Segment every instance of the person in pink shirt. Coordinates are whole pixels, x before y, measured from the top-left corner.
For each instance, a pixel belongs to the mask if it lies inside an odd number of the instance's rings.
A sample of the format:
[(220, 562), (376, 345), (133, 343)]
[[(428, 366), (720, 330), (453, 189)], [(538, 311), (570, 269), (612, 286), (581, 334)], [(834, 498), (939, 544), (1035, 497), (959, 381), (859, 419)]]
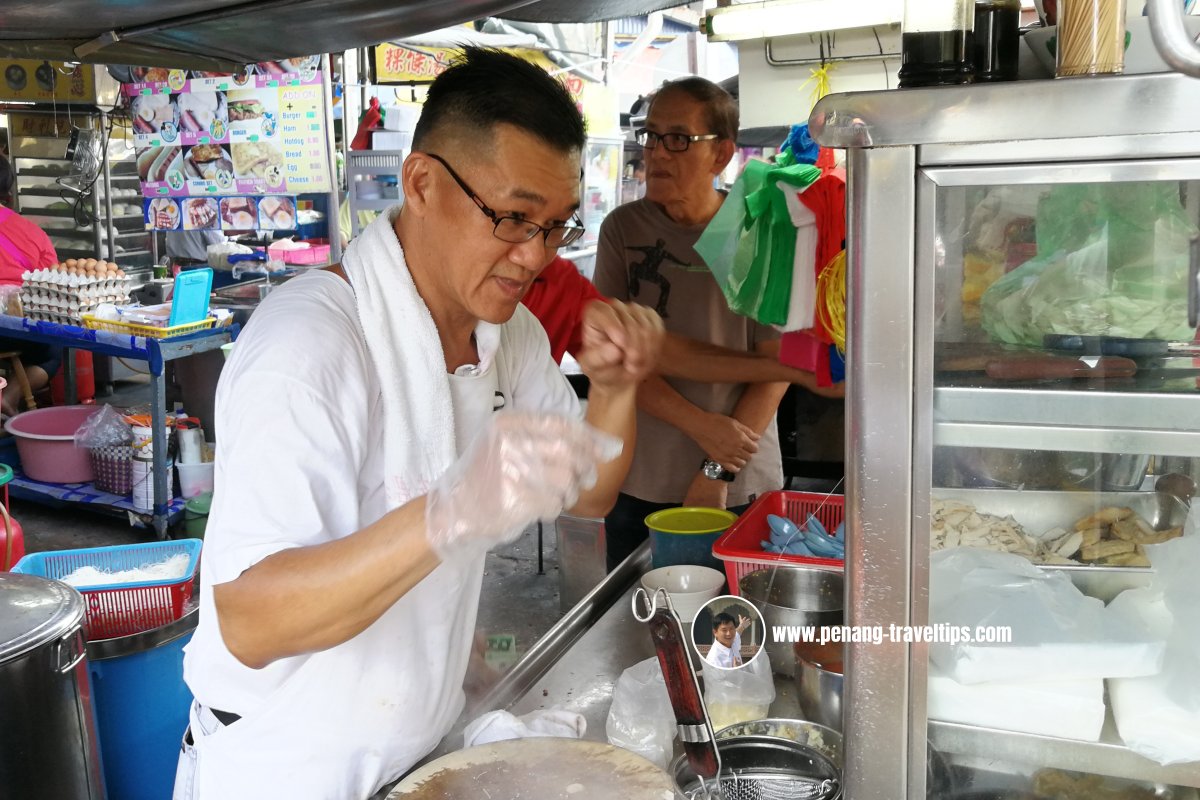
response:
[[(59, 264), (57, 254), (48, 236), (40, 228), (11, 209), (13, 194), (14, 177), (7, 159), (0, 155), (0, 286), (21, 286), (23, 272)], [(19, 351), (32, 392), (37, 392), (46, 386), (61, 364), (61, 352), (56, 348), (43, 344), (0, 337), (0, 352)], [(22, 391), (15, 380), (11, 380), (4, 390), (0, 408), (6, 416), (17, 413)]]

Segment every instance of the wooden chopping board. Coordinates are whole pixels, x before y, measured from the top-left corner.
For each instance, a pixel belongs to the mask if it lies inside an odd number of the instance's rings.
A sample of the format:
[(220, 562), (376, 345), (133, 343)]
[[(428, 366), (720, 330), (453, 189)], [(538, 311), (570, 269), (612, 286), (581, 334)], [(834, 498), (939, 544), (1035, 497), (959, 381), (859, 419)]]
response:
[(620, 798), (624, 800), (676, 800), (683, 796), (677, 794), (673, 779), (664, 771), (644, 758), (621, 748), (605, 743), (563, 738), (541, 737), (497, 742), (450, 753), (416, 770), (398, 783), (385, 800), (458, 800), (465, 798), (500, 800), (589, 800), (593, 798)]

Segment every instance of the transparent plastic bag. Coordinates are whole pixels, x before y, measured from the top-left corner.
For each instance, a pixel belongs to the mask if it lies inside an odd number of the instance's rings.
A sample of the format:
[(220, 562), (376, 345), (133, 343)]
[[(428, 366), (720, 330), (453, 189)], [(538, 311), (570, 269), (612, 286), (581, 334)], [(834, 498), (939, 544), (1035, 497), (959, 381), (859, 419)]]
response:
[(1021, 556), (969, 547), (959, 547), (932, 553), (929, 608), (930, 622), (940, 630), (939, 640), (930, 644), (930, 658), (943, 673), (964, 685), (995, 681), (1068, 680), (1154, 675), (1161, 667), (1166, 644), (1162, 637), (1107, 609), (1101, 600), (1084, 595), (1062, 572), (1044, 572)]
[(107, 404), (91, 414), (74, 433), (75, 446), (89, 449), (112, 446), (129, 445), (132, 440), (132, 429), (122, 414)]
[(996, 341), (1040, 347), (1045, 334), (1092, 335), (1175, 340), (1192, 338), (1194, 330), (1187, 325), (1186, 293), (1178, 289), (1186, 283), (1189, 241), (1197, 232), (1180, 203), (1178, 188), (1168, 183), (1122, 183), (1055, 186), (1038, 204), (1036, 231), (1038, 256), (993, 283), (982, 296), (982, 326)]
[(769, 657), (765, 649), (760, 649), (759, 653), (748, 663), (733, 669), (723, 669), (707, 665), (703, 670), (704, 688), (704, 699), (714, 730), (718, 730), (737, 723), (766, 718), (776, 694)]
[(658, 657), (652, 657), (627, 668), (618, 679), (613, 694), (613, 700), (606, 723), (606, 732), (609, 743), (641, 755), (665, 770), (669, 768), (675, 734), (674, 716)]
[(1194, 611), (1200, 602), (1200, 586), (1194, 578), (1200, 565), (1200, 519), (1193, 508), (1184, 536), (1162, 544), (1146, 546), (1146, 551), (1156, 571), (1152, 586), (1123, 592), (1111, 603), (1145, 628), (1156, 631), (1167, 639), (1167, 648), (1161, 672), (1153, 676), (1108, 681), (1109, 695), (1118, 731), (1127, 746), (1136, 753), (1164, 765), (1200, 761), (1200, 688), (1195, 679), (1200, 670), (1200, 624)]

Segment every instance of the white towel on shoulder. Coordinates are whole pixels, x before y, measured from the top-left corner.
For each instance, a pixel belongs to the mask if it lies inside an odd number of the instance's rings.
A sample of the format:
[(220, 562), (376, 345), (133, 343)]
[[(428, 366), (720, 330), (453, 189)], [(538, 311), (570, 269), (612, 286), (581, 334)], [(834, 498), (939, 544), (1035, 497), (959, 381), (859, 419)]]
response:
[(385, 484), (389, 506), (395, 508), (427, 492), (430, 486), (454, 462), (456, 451), (454, 419), (450, 385), (439, 335), (434, 320), (414, 284), (393, 226), (401, 207), (397, 205), (375, 220), (349, 244), (341, 263), (354, 292), (359, 319), (382, 387), (383, 417), (376, 425), (384, 439)]

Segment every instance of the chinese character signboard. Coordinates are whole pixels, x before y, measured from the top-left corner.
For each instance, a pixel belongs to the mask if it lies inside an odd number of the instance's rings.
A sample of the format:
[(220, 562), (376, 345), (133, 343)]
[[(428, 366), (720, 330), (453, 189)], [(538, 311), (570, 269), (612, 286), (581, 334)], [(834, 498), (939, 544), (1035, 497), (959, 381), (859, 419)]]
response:
[(331, 182), (318, 56), (259, 64), (238, 75), (176, 70), (148, 71), (138, 83), (124, 84), (124, 92), (130, 97), (138, 171), (144, 197), (147, 229), (285, 230), (295, 227), (295, 201), (286, 195), (330, 192)]

